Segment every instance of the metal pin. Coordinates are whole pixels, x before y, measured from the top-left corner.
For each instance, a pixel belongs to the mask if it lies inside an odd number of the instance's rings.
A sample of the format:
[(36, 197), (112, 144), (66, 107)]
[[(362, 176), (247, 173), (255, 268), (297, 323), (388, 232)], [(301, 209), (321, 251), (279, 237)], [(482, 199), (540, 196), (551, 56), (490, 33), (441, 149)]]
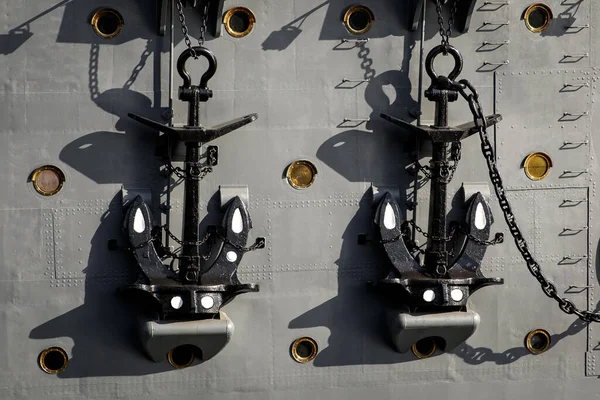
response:
[(564, 141), (563, 144), (564, 146), (573, 145), (588, 145), (589, 141), (587, 140), (583, 141)]
[(563, 232), (580, 232), (588, 229), (588, 227), (586, 226), (583, 227), (575, 228), (564, 227)]
[(344, 118), (343, 122), (345, 123), (350, 122), (361, 123), (370, 121), (370, 118), (355, 119), (349, 118)]
[(494, 22), (484, 21), (483, 24), (484, 26), (489, 25), (503, 26), (511, 24), (510, 23), (510, 21), (502, 22), (497, 22), (499, 23)]
[(493, 42), (485, 41), (481, 44), (484, 46), (500, 46), (510, 44), (510, 40), (504, 40), (506, 41), (498, 42)]
[(587, 111), (580, 113), (565, 112), (564, 111), (563, 116), (580, 117), (586, 116), (590, 113)]
[(584, 285), (586, 286), (580, 285), (569, 285), (567, 290), (572, 289), (589, 289), (593, 287), (590, 285)]
[(583, 256), (585, 257), (577, 257), (577, 258), (569, 256), (564, 256), (562, 260), (563, 261), (574, 261), (576, 263), (588, 257)]
[(587, 202), (587, 199), (565, 199), (563, 200), (563, 204), (566, 203), (574, 203), (578, 204), (582, 203)]
[(575, 87), (579, 88), (584, 87), (589, 87), (589, 83), (575, 84), (571, 84), (565, 83), (563, 87), (566, 88), (571, 87)]
[(590, 25), (588, 24), (584, 24), (586, 25), (577, 25), (565, 26), (565, 30), (572, 29), (585, 29), (590, 28)]
[(498, 62), (492, 62), (484, 61), (483, 64), (484, 65), (500, 66), (505, 65), (507, 65), (511, 62), (508, 60), (504, 60), (506, 61)]
[(341, 39), (342, 43), (351, 43), (349, 42), (356, 43), (365, 43), (369, 41), (369, 38), (361, 39), (347, 39), (343, 38), (345, 39)]
[(584, 170), (565, 170), (564, 169), (563, 174), (577, 174), (579, 175), (588, 173), (588, 170), (586, 169)]
[(566, 54), (565, 53), (564, 58), (585, 58), (589, 57), (589, 53), (584, 53), (582, 54)]
[(501, 6), (505, 5), (509, 5), (511, 3), (508, 1), (486, 1), (482, 4), (485, 6), (486, 5), (501, 5)]
[(364, 82), (368, 82), (371, 80), (369, 79), (351, 79), (343, 78), (342, 81), (342, 83), (355, 83)]

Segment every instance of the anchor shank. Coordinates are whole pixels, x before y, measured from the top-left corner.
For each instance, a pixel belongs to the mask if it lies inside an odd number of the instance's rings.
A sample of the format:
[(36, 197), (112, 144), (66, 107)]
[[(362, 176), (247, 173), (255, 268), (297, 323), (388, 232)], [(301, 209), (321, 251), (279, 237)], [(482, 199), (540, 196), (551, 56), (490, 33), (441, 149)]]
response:
[[(442, 141), (434, 141), (432, 145), (432, 157), (430, 161), (430, 171), (431, 175), (430, 190), (430, 200), (427, 247), (425, 253), (425, 267), (432, 272), (446, 272), (448, 265), (448, 258), (446, 236), (446, 211), (447, 179), (449, 168), (450, 142)], [(448, 127), (448, 115), (449, 93), (445, 90), (435, 90), (436, 106), (436, 114), (435, 127), (444, 129)]]
[(200, 143), (188, 142), (186, 145), (186, 150), (185, 169), (187, 178), (184, 183), (184, 206), (183, 235), (182, 258), (180, 262), (179, 272), (181, 280), (186, 283), (194, 284), (197, 283), (200, 266), (200, 247), (198, 243), (200, 239), (199, 227), (200, 217), (199, 213), (200, 187)]
[(446, 181), (441, 172), (444, 167), (448, 165), (449, 148), (449, 144), (444, 142), (433, 143), (433, 156), (430, 162), (431, 174), (430, 204), (429, 213), (429, 223), (428, 228), (429, 236), (425, 253), (425, 268), (435, 271), (437, 267), (441, 265), (447, 268), (448, 262), (448, 256), (446, 246), (446, 207), (447, 185)]
[[(190, 284), (196, 284), (198, 280), (200, 267), (200, 246), (198, 243), (200, 239), (199, 226), (200, 218), (199, 213), (201, 164), (200, 163), (200, 152), (201, 144), (198, 142), (186, 142), (186, 153), (185, 164), (186, 178), (184, 182), (184, 204), (183, 237), (184, 244), (182, 250), (182, 257), (179, 270), (180, 278), (183, 282)], [(199, 107), (200, 99), (198, 87), (193, 87), (191, 97), (188, 108), (188, 126), (195, 127), (199, 126)]]

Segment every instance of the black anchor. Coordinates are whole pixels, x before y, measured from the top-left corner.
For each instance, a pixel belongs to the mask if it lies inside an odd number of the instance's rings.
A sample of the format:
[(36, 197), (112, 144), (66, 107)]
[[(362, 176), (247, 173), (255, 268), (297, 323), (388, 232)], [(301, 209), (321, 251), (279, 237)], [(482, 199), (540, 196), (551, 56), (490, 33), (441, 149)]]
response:
[[(211, 128), (202, 127), (199, 122), (199, 104), (209, 100), (213, 94), (207, 85), (217, 69), (217, 61), (213, 53), (204, 47), (195, 47), (182, 52), (177, 63), (177, 69), (184, 83), (179, 89), (179, 99), (188, 102), (188, 124), (183, 127), (173, 127), (133, 114), (127, 114), (135, 120), (184, 142), (186, 147), (184, 185), (184, 208), (182, 250), (179, 258), (179, 270), (177, 274), (162, 262), (157, 251), (153, 218), (148, 206), (140, 196), (134, 199), (128, 209), (125, 222), (125, 228), (133, 252), (142, 273), (137, 282), (123, 289), (127, 293), (142, 294), (142, 299), (149, 299), (162, 319), (210, 318), (238, 294), (259, 291), (258, 284), (241, 284), (237, 277), (237, 268), (244, 252), (249, 232), (252, 226), (250, 216), (242, 200), (235, 196), (228, 204), (221, 227), (217, 228), (215, 236), (220, 239), (212, 242), (215, 256), (211, 264), (202, 268), (200, 247), (202, 242), (199, 230), (200, 216), (199, 210), (201, 170), (200, 151), (201, 145), (235, 130), (257, 119), (257, 114), (251, 114)], [(199, 85), (192, 85), (191, 78), (185, 67), (186, 63), (194, 54), (207, 58), (209, 69), (202, 75)], [(264, 239), (258, 239), (256, 247), (264, 246)]]
[[(480, 269), (486, 247), (482, 244), (488, 240), (493, 219), (489, 205), (480, 192), (470, 198), (466, 221), (461, 230), (465, 242), (455, 260), (451, 260), (448, 247), (451, 240), (447, 231), (446, 205), (448, 178), (450, 163), (451, 144), (478, 132), (474, 122), (452, 127), (448, 126), (448, 103), (458, 99), (459, 90), (454, 82), (462, 70), (463, 60), (458, 50), (451, 46), (436, 46), (427, 56), (425, 66), (432, 83), (424, 95), (436, 104), (434, 126), (416, 126), (386, 114), (380, 114), (383, 118), (401, 127), (404, 131), (432, 141), (432, 157), (430, 163), (430, 198), (428, 235), (423, 268), (419, 265), (411, 255), (402, 239), (401, 227), (403, 220), (397, 202), (389, 192), (385, 194), (378, 207), (375, 222), (379, 227), (384, 248), (393, 266), (387, 278), (373, 283), (391, 296), (396, 298), (411, 311), (426, 310), (457, 309), (466, 305), (468, 297), (476, 290), (484, 286), (503, 284), (503, 278), (485, 278)], [(433, 67), (434, 59), (441, 54), (450, 54), (454, 59), (455, 65), (448, 77), (437, 75)], [(486, 117), (486, 123), (491, 126), (501, 119), (500, 114)]]

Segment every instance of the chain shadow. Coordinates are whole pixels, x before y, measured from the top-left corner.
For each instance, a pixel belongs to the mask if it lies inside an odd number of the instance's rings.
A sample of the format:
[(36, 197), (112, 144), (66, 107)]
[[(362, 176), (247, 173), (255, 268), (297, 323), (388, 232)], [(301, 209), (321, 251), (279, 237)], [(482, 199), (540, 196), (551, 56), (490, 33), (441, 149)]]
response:
[[(526, 349), (525, 345), (512, 348), (500, 353), (494, 352), (492, 349), (483, 347), (475, 348), (465, 343), (450, 351), (450, 353), (459, 357), (469, 364), (478, 365), (485, 363), (494, 363), (497, 365), (506, 365), (517, 361), (526, 356), (534, 356)], [(577, 319), (564, 331), (560, 333), (551, 335), (551, 343), (548, 352), (554, 347), (563, 339), (569, 336), (576, 335), (590, 324)]]

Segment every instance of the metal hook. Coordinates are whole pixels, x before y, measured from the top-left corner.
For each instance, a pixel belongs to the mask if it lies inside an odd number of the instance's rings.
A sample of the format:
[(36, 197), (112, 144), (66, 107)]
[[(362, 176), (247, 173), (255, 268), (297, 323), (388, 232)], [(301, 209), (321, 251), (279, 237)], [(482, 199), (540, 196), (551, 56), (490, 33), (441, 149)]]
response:
[(192, 87), (191, 78), (185, 67), (187, 60), (195, 55), (198, 56), (204, 56), (209, 63), (207, 71), (202, 75), (199, 86), (202, 90), (207, 88), (208, 81), (213, 77), (217, 69), (217, 61), (215, 55), (209, 50), (203, 47), (195, 46), (184, 51), (179, 57), (177, 63), (177, 69), (179, 74), (184, 81), (182, 87), (188, 88)]
[(453, 69), (448, 76), (448, 80), (454, 81), (460, 74), (462, 70), (463, 66), (463, 58), (460, 52), (454, 47), (450, 45), (445, 46), (441, 45), (438, 45), (431, 50), (427, 56), (425, 64), (426, 69), (427, 73), (433, 82), (437, 81), (439, 77), (436, 73), (433, 66), (436, 57), (441, 54), (450, 54), (454, 58), (455, 64)]

